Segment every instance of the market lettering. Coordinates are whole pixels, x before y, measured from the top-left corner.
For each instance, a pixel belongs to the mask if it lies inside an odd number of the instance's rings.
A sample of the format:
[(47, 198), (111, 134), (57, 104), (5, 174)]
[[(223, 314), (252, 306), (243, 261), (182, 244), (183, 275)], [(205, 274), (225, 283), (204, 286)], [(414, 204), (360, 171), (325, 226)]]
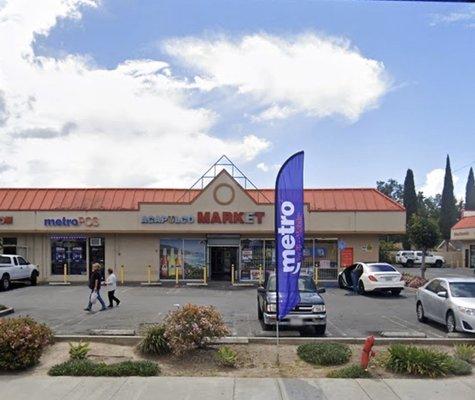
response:
[(228, 211), (220, 212), (215, 211), (213, 212), (203, 212), (201, 211), (197, 213), (197, 223), (200, 224), (253, 224), (257, 222), (257, 224), (262, 224), (263, 218), (265, 216), (265, 212), (232, 212)]
[(282, 251), (283, 271), (289, 273), (297, 273), (300, 269), (300, 262), (295, 265), (295, 246), (296, 242), (294, 234), (295, 232), (295, 222), (293, 218), (289, 218), (294, 214), (295, 210), (293, 203), (289, 201), (284, 201), (281, 206), (281, 210), (280, 227), (278, 228), (278, 232), (281, 237), (281, 243), (284, 250)]

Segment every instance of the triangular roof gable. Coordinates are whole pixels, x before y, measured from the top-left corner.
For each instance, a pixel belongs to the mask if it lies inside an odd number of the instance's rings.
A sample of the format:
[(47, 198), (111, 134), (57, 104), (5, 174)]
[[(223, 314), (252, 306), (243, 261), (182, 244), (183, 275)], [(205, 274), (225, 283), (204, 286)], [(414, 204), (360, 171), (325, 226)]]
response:
[(253, 207), (272, 204), (265, 196), (264, 194), (261, 194), (258, 202), (254, 197), (249, 195), (244, 188), (240, 185), (238, 181), (232, 177), (226, 169), (223, 169), (215, 176), (199, 194), (190, 201), (190, 203), (196, 206), (202, 206), (209, 209), (210, 205), (214, 205), (219, 208), (223, 207), (230, 208), (235, 208), (237, 204), (241, 210), (244, 207)]

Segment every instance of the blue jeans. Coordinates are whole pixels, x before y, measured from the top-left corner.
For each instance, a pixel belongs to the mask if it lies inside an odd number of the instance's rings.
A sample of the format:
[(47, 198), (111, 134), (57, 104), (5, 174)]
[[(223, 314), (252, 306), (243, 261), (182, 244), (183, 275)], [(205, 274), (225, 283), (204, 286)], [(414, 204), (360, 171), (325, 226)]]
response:
[[(105, 303), (104, 301), (100, 295), (100, 291), (97, 291), (97, 299), (100, 303), (102, 305), (102, 309), (105, 309), (106, 307)], [(89, 297), (89, 302), (87, 308), (90, 310), (92, 308), (92, 304), (90, 300), (92, 293), (93, 295), (94, 290), (92, 290)]]
[(356, 293), (358, 293), (358, 273), (356, 271), (352, 271), (351, 278), (352, 276), (352, 283), (353, 291)]

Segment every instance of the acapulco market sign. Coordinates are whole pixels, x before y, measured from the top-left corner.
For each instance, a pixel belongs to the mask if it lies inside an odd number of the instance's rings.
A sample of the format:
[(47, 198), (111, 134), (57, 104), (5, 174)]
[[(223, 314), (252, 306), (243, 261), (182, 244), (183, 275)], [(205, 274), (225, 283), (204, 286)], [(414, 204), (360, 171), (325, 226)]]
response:
[(228, 211), (221, 212), (213, 211), (198, 211), (195, 219), (195, 217), (191, 215), (180, 216), (170, 215), (144, 216), (141, 217), (141, 224), (164, 224), (168, 223), (173, 224), (191, 224), (195, 223), (202, 224), (261, 224), (265, 215), (265, 212), (250, 212)]

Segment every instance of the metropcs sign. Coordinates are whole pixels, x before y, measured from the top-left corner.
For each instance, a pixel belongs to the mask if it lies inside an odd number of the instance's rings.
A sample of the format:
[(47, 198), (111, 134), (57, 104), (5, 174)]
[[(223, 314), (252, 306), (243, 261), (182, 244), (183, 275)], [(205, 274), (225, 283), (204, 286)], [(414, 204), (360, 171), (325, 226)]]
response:
[(63, 217), (61, 218), (52, 218), (44, 219), (44, 226), (59, 227), (78, 227), (82, 226), (89, 227), (99, 227), (99, 217), (81, 217), (75, 218)]
[(195, 217), (191, 215), (179, 216), (168, 215), (146, 216), (141, 216), (141, 224), (163, 224), (167, 223), (174, 224), (190, 224), (194, 223), (203, 224), (262, 224), (263, 217), (265, 216), (265, 212), (251, 212), (225, 211), (221, 212), (213, 211), (198, 211), (195, 219)]

